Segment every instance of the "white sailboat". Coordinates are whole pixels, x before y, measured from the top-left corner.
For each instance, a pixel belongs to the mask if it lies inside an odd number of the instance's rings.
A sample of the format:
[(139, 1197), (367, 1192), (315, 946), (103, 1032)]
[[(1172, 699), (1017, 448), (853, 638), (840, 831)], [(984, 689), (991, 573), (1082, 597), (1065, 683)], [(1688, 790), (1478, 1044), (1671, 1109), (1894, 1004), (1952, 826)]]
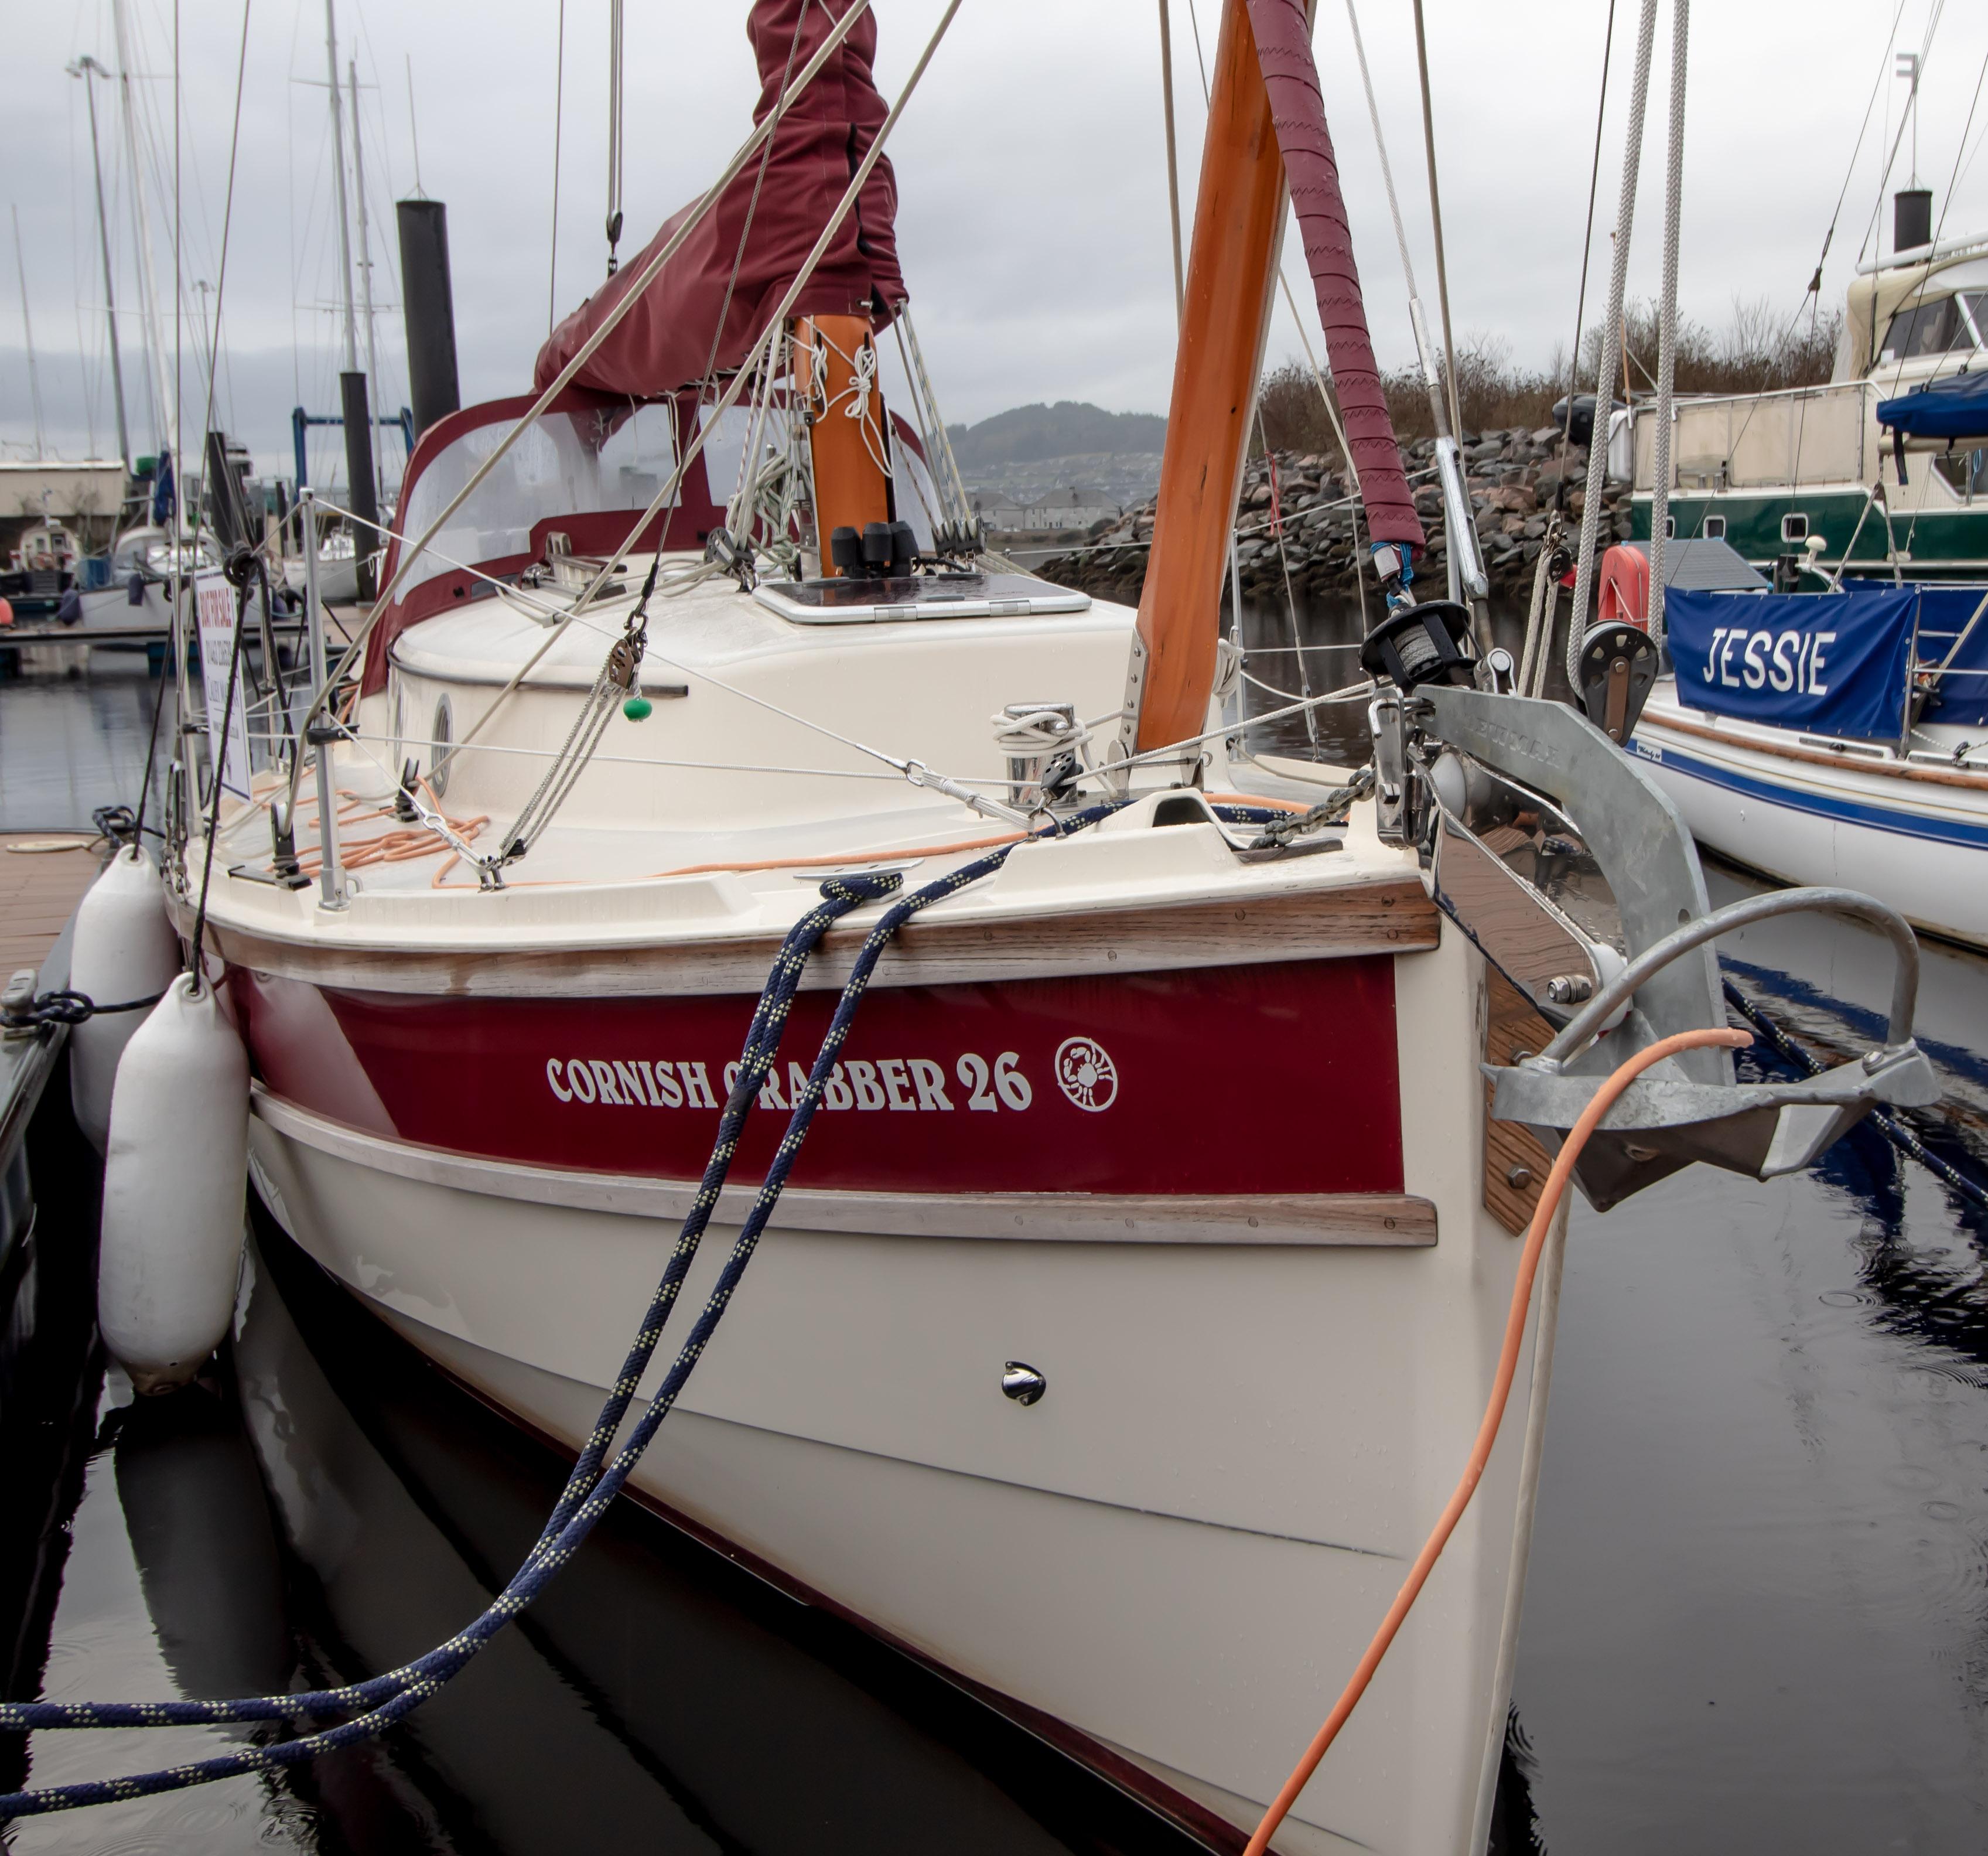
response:
[[(359, 683), (313, 706), (346, 718), (336, 752), (255, 771), (248, 796), (174, 848), (171, 901), (253, 1055), (252, 1177), (296, 1244), (448, 1373), (568, 1451), (586, 1443), (639, 1309), (679, 1248), (722, 1116), (750, 1116), (685, 1288), (695, 1304), (749, 1255), (751, 1180), (776, 1160), (783, 1114), (820, 1113), (725, 1323), (629, 1486), (681, 1525), (934, 1665), (1221, 1849), (1240, 1848), (1432, 1536), (1466, 1463), (1482, 1471), (1411, 1624), (1276, 1839), (1286, 1851), (1481, 1848), (1503, 1732), (1538, 1458), (1554, 1297), (1528, 1322), (1513, 1288), (1556, 1255), (1540, 1201), (1550, 1150), (1638, 1065), (1662, 1058), (1580, 1143), (1574, 1176), (1604, 1206), (1696, 1159), (1760, 1175), (1800, 1166), (1880, 1098), (1918, 1099), (1911, 935), (1882, 909), (1831, 892), (1892, 936), (1901, 968), (1885, 1048), (1808, 1084), (1736, 1085), (1709, 940), (1720, 930), (1680, 821), (1633, 761), (1573, 710), (1500, 693), (1458, 604), (1414, 605), (1405, 580), (1422, 542), (1368, 344), (1302, 5), (1230, 0), (1217, 51), (1151, 571), (1137, 613), (1015, 573), (979, 548), (906, 316), (867, 15), (759, 0), (762, 138), (547, 342), (534, 398), (465, 410), (423, 435)], [(1217, 608), (1283, 214), (1296, 197), (1391, 615), (1368, 643), (1374, 763), (1337, 789), (1251, 761), (1222, 713)], [(891, 940), (846, 1042), (811, 1062), (894, 881), (928, 903)], [(853, 903), (802, 974), (757, 1098), (755, 1000), (780, 1001), (799, 926)], [(904, 415), (884, 407), (878, 347), (903, 334)], [(736, 445), (738, 486), (718, 505), (703, 446)], [(1482, 1435), (1486, 1389), (1503, 1382), (1525, 1419)], [(827, 148), (849, 182), (832, 212), (812, 192)]]

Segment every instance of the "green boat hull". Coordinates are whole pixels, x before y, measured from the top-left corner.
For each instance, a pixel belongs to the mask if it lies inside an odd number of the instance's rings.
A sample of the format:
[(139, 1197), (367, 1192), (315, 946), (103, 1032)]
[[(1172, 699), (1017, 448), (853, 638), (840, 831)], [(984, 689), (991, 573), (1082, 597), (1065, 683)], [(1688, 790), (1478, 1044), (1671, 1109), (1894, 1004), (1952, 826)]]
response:
[[(1724, 540), (1753, 565), (1765, 571), (1778, 557), (1801, 552), (1801, 544), (1783, 540), (1783, 517), (1805, 515), (1809, 533), (1824, 538), (1820, 564), (1831, 569), (1843, 563), (1845, 547), (1851, 549), (1846, 570), (1853, 575), (1890, 574), (1894, 544), (1902, 572), (1919, 579), (1972, 578), (1988, 574), (1988, 500), (1957, 509), (1900, 513), (1892, 516), (1890, 538), (1882, 507), (1866, 508), (1866, 495), (1861, 486), (1838, 488), (1675, 494), (1669, 501), (1675, 535), (1689, 539), (1706, 536), (1707, 516), (1724, 519)], [(1650, 536), (1651, 499), (1639, 493), (1632, 503), (1632, 535), (1646, 541)]]

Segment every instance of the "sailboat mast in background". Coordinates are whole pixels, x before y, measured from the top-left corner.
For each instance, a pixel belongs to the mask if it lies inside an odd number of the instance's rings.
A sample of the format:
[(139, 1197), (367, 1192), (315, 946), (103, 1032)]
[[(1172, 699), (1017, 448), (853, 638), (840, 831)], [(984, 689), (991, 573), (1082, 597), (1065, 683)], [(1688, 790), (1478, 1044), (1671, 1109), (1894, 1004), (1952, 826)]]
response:
[[(370, 382), (377, 382), (380, 378), (377, 367), (369, 225), (363, 157), (363, 141), (356, 61), (347, 61), (352, 118), (354, 189), (357, 197), (359, 247), (359, 272), (366, 341), (367, 378)], [(375, 486), (384, 486), (384, 476), (377, 419), (369, 417), (367, 425)]]
[(372, 557), (377, 544), (377, 505), (373, 460), (367, 374), (359, 371), (350, 219), (345, 174), (340, 87), (337, 73), (333, 0), (326, 0), (327, 69), (340, 258), (344, 336), (344, 367), (341, 374), (341, 397), (351, 512), (358, 523), (354, 538), (359, 598), (369, 604), (376, 595)]
[(178, 384), (167, 364), (140, 155), (135, 101), (132, 87), (133, 62), (124, 0), (112, 0), (112, 17), (119, 68), (121, 111), (134, 219), (134, 232), (140, 263), (140, 279), (154, 421), (154, 451), (166, 449), (176, 426)]
[(45, 459), (43, 419), (36, 358), (35, 352), (19, 223), (18, 206), (11, 208), (15, 252), (20, 292), (35, 438), (35, 459), (39, 462)]
[(114, 296), (114, 285), (93, 78), (110, 78), (111, 73), (86, 53), (67, 67), (70, 74), (83, 80), (88, 108), (95, 193), (106, 302), (110, 357), (119, 452), (128, 479), (132, 472), (133, 455), (129, 438)]

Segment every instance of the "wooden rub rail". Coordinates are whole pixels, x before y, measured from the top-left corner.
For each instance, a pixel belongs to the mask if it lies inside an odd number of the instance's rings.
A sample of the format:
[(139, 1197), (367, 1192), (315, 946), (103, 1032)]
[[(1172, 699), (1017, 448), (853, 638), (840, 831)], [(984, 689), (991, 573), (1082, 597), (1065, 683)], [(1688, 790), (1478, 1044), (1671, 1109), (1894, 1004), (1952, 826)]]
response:
[(1883, 778), (1988, 793), (1988, 773), (1956, 771), (1858, 754), (1848, 749), (1834, 752), (1762, 740), (1672, 716), (1645, 716), (1641, 726), (1656, 733), (1666, 732), (1714, 742), (1728, 748), (1799, 763), (1854, 771)]
[[(1441, 917), (1418, 879), (1407, 877), (1310, 892), (1114, 909), (1090, 907), (1009, 914), (996, 920), (929, 918), (907, 925), (873, 984), (881, 987), (1148, 970), (1428, 951), (1439, 945)], [(363, 943), (302, 947), (253, 929), (211, 921), (213, 943), (230, 964), (323, 987), (481, 997), (529, 996), (593, 997), (754, 991), (762, 982), (778, 938), (760, 934), (553, 947), (423, 945), (414, 933)], [(833, 931), (809, 967), (806, 989), (840, 988), (863, 931)]]
[[(776, 1228), (819, 1233), (1053, 1242), (1399, 1248), (1427, 1247), (1437, 1242), (1437, 1211), (1432, 1201), (1408, 1194), (1119, 1195), (1073, 1193), (933, 1194), (787, 1188), (781, 1197)], [(285, 1100), (255, 1084), (253, 1112), (268, 1126), (304, 1146), (389, 1174), (458, 1190), (573, 1208), (675, 1221), (685, 1215), (698, 1190), (695, 1184), (516, 1163), (415, 1145), (345, 1126)], [(716, 1215), (735, 1222), (755, 1197), (750, 1188), (727, 1188)]]

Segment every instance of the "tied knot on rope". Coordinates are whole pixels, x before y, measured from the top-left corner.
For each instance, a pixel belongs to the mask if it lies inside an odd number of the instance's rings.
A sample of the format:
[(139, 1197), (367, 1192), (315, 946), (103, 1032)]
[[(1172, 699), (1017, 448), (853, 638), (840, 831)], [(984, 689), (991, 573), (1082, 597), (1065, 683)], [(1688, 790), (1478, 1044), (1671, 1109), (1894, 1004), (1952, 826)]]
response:
[(91, 819), (100, 836), (115, 848), (122, 849), (137, 844), (141, 828), (130, 805), (120, 804), (94, 808)]
[(29, 1031), (52, 1025), (79, 1025), (94, 1016), (144, 1010), (157, 1004), (164, 995), (162, 992), (142, 998), (112, 1004), (99, 1004), (82, 992), (68, 989), (56, 989), (14, 1002), (0, 1001), (0, 1028), (10, 1033)]

